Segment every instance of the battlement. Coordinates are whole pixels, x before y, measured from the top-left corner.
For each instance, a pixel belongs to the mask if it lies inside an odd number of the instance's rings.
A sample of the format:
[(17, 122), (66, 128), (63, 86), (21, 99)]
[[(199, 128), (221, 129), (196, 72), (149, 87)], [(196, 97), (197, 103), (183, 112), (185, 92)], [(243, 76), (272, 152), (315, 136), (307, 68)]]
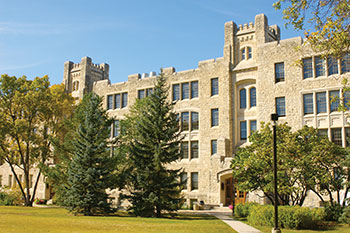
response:
[(237, 35), (245, 34), (254, 32), (255, 30), (255, 24), (254, 26), (253, 22), (248, 23), (250, 24), (239, 24), (238, 28)]
[(105, 63), (98, 64), (92, 63), (92, 59), (89, 57), (83, 57), (80, 63), (76, 63), (70, 62), (68, 63), (71, 63), (71, 70), (74, 71), (82, 69), (84, 67), (89, 66), (92, 70), (104, 72), (108, 72), (109, 70), (109, 65)]

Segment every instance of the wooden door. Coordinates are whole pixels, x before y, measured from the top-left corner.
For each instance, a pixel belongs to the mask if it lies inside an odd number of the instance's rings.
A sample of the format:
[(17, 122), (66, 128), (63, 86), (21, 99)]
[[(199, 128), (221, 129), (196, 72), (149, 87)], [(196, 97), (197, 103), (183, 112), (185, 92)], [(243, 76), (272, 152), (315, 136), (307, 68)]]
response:
[(235, 200), (235, 204), (241, 203), (245, 203), (246, 199), (246, 192), (238, 191), (240, 190), (235, 189), (235, 186), (236, 182), (234, 182), (232, 177), (225, 180), (225, 205), (227, 206), (233, 204), (233, 200)]

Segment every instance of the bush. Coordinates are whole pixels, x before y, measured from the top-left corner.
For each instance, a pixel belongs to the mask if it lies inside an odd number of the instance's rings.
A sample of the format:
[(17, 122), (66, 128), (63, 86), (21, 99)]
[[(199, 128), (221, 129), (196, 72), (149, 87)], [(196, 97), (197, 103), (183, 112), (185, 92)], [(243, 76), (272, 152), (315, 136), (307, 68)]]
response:
[[(314, 229), (318, 228), (318, 227), (325, 216), (324, 209), (319, 208), (311, 209), (306, 207), (294, 206), (280, 206), (279, 209), (279, 224), (282, 228), (299, 229)], [(254, 225), (269, 226), (274, 227), (274, 210), (273, 206), (253, 206), (250, 211), (248, 218), (248, 222)]]
[(343, 210), (343, 207), (337, 203), (336, 204), (332, 206), (329, 202), (325, 202), (327, 203), (324, 203), (326, 216), (325, 220), (328, 221), (338, 221), (338, 220), (342, 214)]
[(12, 190), (7, 189), (3, 191), (0, 191), (0, 206), (5, 206), (18, 205), (22, 205), (23, 203), (22, 196), (19, 190), (16, 189)]
[(339, 222), (343, 223), (348, 224), (350, 225), (350, 206), (348, 206), (344, 208), (343, 211), (343, 212), (340, 218), (339, 217)]
[(240, 203), (235, 206), (234, 213), (236, 217), (248, 217), (250, 210), (250, 208), (256, 205), (259, 205), (256, 203)]

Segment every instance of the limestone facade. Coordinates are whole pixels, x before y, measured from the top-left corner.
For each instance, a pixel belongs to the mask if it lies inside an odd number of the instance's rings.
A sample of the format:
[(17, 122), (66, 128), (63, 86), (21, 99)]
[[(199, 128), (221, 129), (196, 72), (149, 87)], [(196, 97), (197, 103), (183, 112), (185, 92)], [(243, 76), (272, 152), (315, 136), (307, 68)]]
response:
[[(346, 71), (339, 60), (329, 72), (332, 63), (321, 59), (308, 48), (303, 46), (303, 38), (295, 38), (280, 40), (280, 30), (277, 25), (269, 26), (266, 15), (260, 14), (255, 17), (255, 22), (238, 26), (233, 22), (225, 22), (223, 57), (199, 62), (195, 69), (177, 72), (172, 66), (161, 70), (167, 78), (169, 86), (169, 101), (176, 101), (175, 109), (185, 127), (183, 131), (187, 156), (170, 166), (177, 168), (182, 167), (187, 176), (187, 188), (183, 192), (188, 204), (194, 201), (202, 201), (206, 204), (217, 205), (228, 205), (232, 199), (232, 187), (234, 183), (230, 178), (231, 173), (230, 164), (237, 148), (249, 144), (248, 138), (252, 130), (259, 129), (259, 121), (269, 122), (271, 114), (276, 112), (276, 108), (285, 113), (279, 119), (279, 123), (287, 122), (295, 130), (307, 125), (322, 129), (328, 133), (330, 140), (339, 140), (339, 131), (342, 145), (346, 146), (345, 138), (349, 125), (343, 112), (332, 111), (331, 94), (337, 89), (342, 97), (342, 76), (349, 77), (349, 66)], [(80, 63), (66, 62), (64, 66), (64, 82), (69, 92), (76, 98), (82, 98), (83, 94), (92, 91), (104, 97), (104, 104), (109, 114), (117, 119), (122, 119), (136, 99), (147, 94), (153, 86), (156, 76), (153, 72), (148, 75), (133, 74), (128, 76), (128, 81), (112, 84), (109, 79), (109, 66), (105, 63), (98, 65), (92, 63), (91, 58), (85, 56)], [(237, 199), (263, 203), (267, 201), (254, 193), (245, 194), (237, 191)], [(319, 206), (318, 199), (311, 196), (305, 203), (312, 206)], [(297, 65), (296, 61), (305, 58), (310, 66)], [(192, 113), (199, 118), (199, 126), (191, 127), (197, 122), (192, 120)], [(6, 185), (7, 173), (2, 173), (3, 181)], [(309, 98), (308, 109), (304, 107), (307, 96)], [(339, 71), (334, 74), (335, 65)], [(318, 110), (321, 104), (324, 110)], [(296, 50), (297, 45), (303, 49)], [(319, 102), (321, 96), (323, 103)], [(42, 190), (37, 194), (46, 192)]]

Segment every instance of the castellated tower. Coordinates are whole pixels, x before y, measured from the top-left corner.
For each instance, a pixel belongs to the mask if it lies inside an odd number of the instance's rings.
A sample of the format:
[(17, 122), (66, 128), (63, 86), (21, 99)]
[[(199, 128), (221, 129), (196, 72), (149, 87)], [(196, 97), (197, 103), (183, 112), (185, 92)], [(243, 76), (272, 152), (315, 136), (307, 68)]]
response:
[(225, 23), (225, 33), (224, 56), (224, 60), (230, 64), (232, 68), (245, 59), (242, 59), (242, 51), (244, 51), (246, 57), (251, 56), (254, 61), (256, 57), (254, 53), (257, 51), (258, 46), (269, 42), (276, 41), (280, 41), (280, 28), (276, 25), (269, 26), (267, 17), (263, 13), (255, 16), (255, 22), (250, 22), (249, 24), (239, 25), (237, 26), (234, 22), (230, 21)]
[(92, 87), (94, 82), (102, 80), (109, 80), (109, 65), (105, 63), (99, 64), (93, 64), (91, 57), (83, 57), (80, 63), (76, 64), (70, 61), (64, 62), (64, 73), (63, 82), (65, 86), (67, 92), (71, 93), (74, 98), (82, 98), (84, 94), (92, 91)]

